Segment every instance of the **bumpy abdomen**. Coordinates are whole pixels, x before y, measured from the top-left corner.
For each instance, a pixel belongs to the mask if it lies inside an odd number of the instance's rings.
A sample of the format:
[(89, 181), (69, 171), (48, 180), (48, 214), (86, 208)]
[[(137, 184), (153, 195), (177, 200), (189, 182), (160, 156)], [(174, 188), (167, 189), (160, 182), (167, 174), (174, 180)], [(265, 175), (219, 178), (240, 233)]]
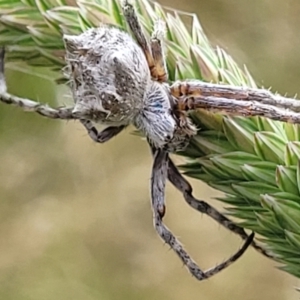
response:
[(85, 112), (91, 120), (111, 125), (130, 124), (143, 105), (143, 101), (145, 90), (150, 81), (150, 75), (148, 66), (146, 60), (142, 51), (132, 38), (126, 33), (114, 28), (102, 27), (95, 29), (91, 29), (78, 36), (65, 36), (65, 40), (67, 52), (66, 58), (69, 66), (69, 75), (73, 93), (76, 104), (74, 110)]

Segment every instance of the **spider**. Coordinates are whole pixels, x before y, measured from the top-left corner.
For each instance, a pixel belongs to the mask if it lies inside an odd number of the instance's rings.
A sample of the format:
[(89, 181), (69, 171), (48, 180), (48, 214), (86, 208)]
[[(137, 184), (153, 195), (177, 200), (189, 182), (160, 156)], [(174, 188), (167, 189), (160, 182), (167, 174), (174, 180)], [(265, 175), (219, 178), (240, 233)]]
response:
[[(65, 72), (70, 81), (70, 85), (75, 103), (75, 107), (54, 109), (32, 101), (15, 97), (13, 99), (3, 91), (1, 99), (5, 103), (17, 105), (27, 110), (32, 110), (50, 118), (69, 119), (79, 119), (87, 131), (91, 139), (98, 143), (105, 143), (120, 133), (123, 129), (132, 124), (145, 135), (150, 146), (154, 160), (152, 168), (151, 181), (151, 203), (153, 212), (154, 226), (158, 234), (176, 253), (193, 276), (199, 280), (207, 279), (224, 269), (241, 257), (250, 245), (266, 256), (271, 255), (254, 242), (254, 232), (249, 235), (241, 228), (204, 201), (196, 199), (193, 195), (191, 186), (178, 170), (169, 156), (170, 153), (185, 149), (191, 139), (197, 132), (186, 111), (192, 109), (186, 99), (201, 94), (197, 81), (176, 82), (171, 85), (168, 84), (168, 75), (163, 48), (165, 25), (162, 20), (156, 20), (150, 42), (146, 39), (133, 6), (129, 1), (123, 0), (122, 5), (123, 14), (135, 40), (129, 34), (114, 27), (104, 25), (98, 28), (92, 28), (77, 36), (64, 35), (67, 65)], [(181, 192), (186, 202), (193, 208), (202, 213), (206, 214), (223, 226), (245, 240), (243, 245), (237, 252), (224, 262), (204, 272), (193, 260), (170, 230), (164, 225), (163, 220), (166, 211), (165, 200), (165, 186), (167, 179)], [(109, 126), (99, 133), (93, 122)], [(3, 56), (1, 67), (3, 68)]]

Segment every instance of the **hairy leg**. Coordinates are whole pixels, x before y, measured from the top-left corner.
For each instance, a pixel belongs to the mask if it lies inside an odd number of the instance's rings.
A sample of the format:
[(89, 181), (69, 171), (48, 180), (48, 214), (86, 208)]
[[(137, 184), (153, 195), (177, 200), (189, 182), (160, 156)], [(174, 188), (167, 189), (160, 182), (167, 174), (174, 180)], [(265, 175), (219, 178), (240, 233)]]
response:
[(61, 119), (66, 120), (77, 119), (80, 117), (78, 116), (74, 116), (72, 112), (73, 108), (62, 107), (60, 108), (52, 108), (48, 106), (32, 100), (15, 96), (8, 93), (0, 93), (0, 102), (17, 106), (21, 108), (25, 111), (35, 112), (45, 117), (53, 119)]
[(216, 274), (230, 265), (240, 257), (241, 257), (253, 240), (254, 236), (253, 232), (246, 240), (243, 246), (232, 256), (224, 262), (206, 271), (202, 271), (188, 254), (180, 243), (168, 228), (164, 225), (162, 221), (165, 211), (165, 185), (168, 174), (168, 164), (169, 162), (168, 153), (162, 150), (158, 149), (154, 151), (154, 160), (151, 179), (151, 192), (152, 206), (154, 218), (154, 225), (156, 230), (160, 236), (176, 253), (193, 276), (200, 280), (206, 279)]
[(154, 30), (151, 37), (151, 49), (157, 74), (157, 80), (160, 82), (167, 82), (168, 78), (168, 75), (166, 65), (164, 52), (163, 47), (163, 43), (165, 36), (166, 29), (165, 22), (161, 20), (157, 20), (154, 25)]
[[(255, 116), (256, 115), (264, 116), (272, 119), (285, 121), (289, 120), (293, 121), (293, 117), (297, 119), (297, 124), (299, 121), (298, 113), (300, 112), (300, 101), (296, 99), (288, 98), (283, 97), (268, 90), (262, 89), (252, 88), (241, 86), (236, 86), (221, 84), (208, 83), (194, 79), (195, 80), (178, 81), (173, 83), (170, 87), (170, 91), (173, 96), (181, 100), (185, 99), (188, 101), (180, 101), (183, 110), (202, 108), (218, 111), (222, 111), (239, 115)], [(280, 110), (280, 107), (291, 111), (289, 115), (285, 110)], [(276, 112), (279, 116), (275, 117)]]
[(193, 97), (201, 96), (206, 97), (210, 96), (228, 98), (226, 99), (231, 99), (248, 100), (249, 93), (254, 92), (256, 89), (235, 86), (237, 87), (221, 84), (217, 84), (207, 83), (200, 80), (194, 79), (195, 80), (177, 81), (171, 85), (170, 90), (172, 95), (177, 98), (182, 97), (186, 98)]
[(4, 48), (0, 48), (0, 93), (5, 93), (7, 89), (6, 84), (4, 72), (4, 68), (5, 52), (5, 48), (3, 47)]
[(145, 55), (150, 71), (152, 77), (156, 79), (158, 77), (156, 68), (149, 44), (144, 34), (133, 5), (126, 0), (122, 1), (122, 7), (123, 13), (127, 23), (129, 26), (137, 42), (142, 49)]
[[(168, 168), (168, 178), (171, 183), (183, 194), (184, 198), (189, 205), (198, 211), (205, 214), (209, 216), (221, 225), (227, 229), (240, 236), (244, 240), (248, 239), (249, 237), (245, 230), (234, 223), (229, 219), (223, 215), (214, 208), (204, 201), (195, 198), (192, 193), (192, 188), (188, 181), (184, 178), (170, 158), (169, 157)], [(260, 246), (254, 241), (251, 242), (252, 246), (259, 252), (267, 257), (271, 258), (274, 256)]]
[(21, 108), (26, 111), (35, 112), (43, 116), (54, 119), (63, 119), (65, 120), (76, 119), (79, 117), (72, 115), (73, 108), (68, 108), (64, 107), (58, 108), (52, 108), (47, 105), (42, 104), (29, 99), (18, 97), (10, 94), (6, 92), (6, 85), (4, 73), (4, 60), (5, 52), (4, 48), (0, 48), (0, 102), (17, 106)]
[(121, 132), (126, 126), (112, 127), (113, 126), (105, 128), (103, 131), (99, 132), (95, 126), (93, 125), (92, 121), (88, 120), (80, 120), (80, 121), (87, 130), (89, 135), (92, 140), (99, 143), (103, 143), (106, 142)]

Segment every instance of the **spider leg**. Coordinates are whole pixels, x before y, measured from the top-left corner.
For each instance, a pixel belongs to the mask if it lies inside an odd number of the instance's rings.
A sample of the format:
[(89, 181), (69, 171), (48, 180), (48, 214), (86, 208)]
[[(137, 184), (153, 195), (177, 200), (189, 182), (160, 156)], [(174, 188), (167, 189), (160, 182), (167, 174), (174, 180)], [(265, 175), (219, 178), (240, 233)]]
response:
[(6, 85), (4, 73), (4, 66), (5, 52), (5, 48), (3, 47), (1, 48), (0, 49), (0, 92), (2, 93), (6, 92)]
[(154, 78), (158, 78), (156, 68), (149, 44), (144, 34), (133, 5), (127, 0), (122, 1), (122, 8), (124, 16), (132, 32), (135, 37), (137, 42), (142, 49), (145, 55), (150, 71), (152, 77)]
[(154, 23), (154, 30), (151, 37), (151, 50), (154, 61), (154, 63), (156, 70), (157, 80), (160, 82), (166, 82), (168, 79), (168, 74), (166, 66), (165, 57), (162, 43), (163, 43), (165, 35), (166, 30), (166, 26), (164, 21), (160, 19)]
[[(213, 93), (213, 89), (211, 89), (211, 85), (203, 82), (204, 81), (198, 80), (190, 80), (186, 81), (177, 81), (173, 83), (170, 87), (170, 91), (173, 96), (177, 98), (182, 97), (188, 97), (205, 96), (206, 93), (209, 93), (209, 96), (213, 96), (212, 91)], [(226, 85), (223, 85), (224, 89), (226, 89)], [(217, 95), (215, 96), (219, 96), (221, 95)]]
[(125, 127), (125, 126), (114, 127), (112, 126), (106, 128), (100, 132), (97, 129), (92, 122), (93, 121), (87, 120), (80, 120), (80, 121), (86, 129), (89, 135), (92, 140), (98, 143), (102, 143), (106, 142), (121, 132)]
[[(252, 88), (246, 88), (242, 86), (234, 86), (234, 87), (222, 84), (217, 84), (204, 82), (198, 79), (190, 79), (192, 80), (178, 81), (174, 82), (170, 87), (170, 91), (173, 96), (177, 98), (184, 97), (184, 98), (199, 97), (214, 97), (232, 99), (247, 100), (252, 100), (248, 97), (256, 92), (256, 90)], [(265, 98), (269, 97), (271, 93), (268, 92), (262, 96)], [(253, 100), (259, 101), (259, 96), (256, 95)]]
[[(229, 219), (223, 215), (214, 208), (204, 201), (195, 198), (192, 193), (192, 188), (188, 181), (184, 178), (175, 165), (169, 157), (168, 168), (168, 178), (171, 183), (182, 193), (187, 203), (193, 208), (202, 213), (206, 214), (212, 218), (221, 225), (227, 229), (240, 236), (243, 240), (247, 240), (249, 237), (245, 230), (239, 226), (234, 223)], [(267, 251), (260, 246), (254, 241), (250, 244), (260, 253), (269, 258), (274, 258), (272, 254)]]
[(0, 48), (0, 102), (20, 107), (21, 108), (26, 111), (35, 112), (43, 116), (54, 119), (64, 119), (66, 120), (78, 118), (72, 114), (73, 108), (62, 107), (58, 108), (52, 108), (47, 105), (42, 104), (29, 99), (17, 97), (6, 92), (7, 91), (4, 73), (4, 64), (5, 52), (4, 48)]
[(168, 174), (168, 166), (169, 160), (168, 153), (165, 151), (157, 148), (154, 152), (154, 160), (151, 179), (151, 196), (154, 219), (154, 225), (156, 230), (160, 236), (176, 253), (188, 269), (191, 274), (199, 280), (204, 280), (216, 274), (227, 267), (243, 255), (243, 254), (252, 242), (255, 234), (253, 232), (246, 240), (241, 249), (240, 249), (232, 256), (224, 262), (206, 271), (202, 271), (189, 255), (170, 230), (163, 224), (162, 220), (165, 213), (165, 185)]

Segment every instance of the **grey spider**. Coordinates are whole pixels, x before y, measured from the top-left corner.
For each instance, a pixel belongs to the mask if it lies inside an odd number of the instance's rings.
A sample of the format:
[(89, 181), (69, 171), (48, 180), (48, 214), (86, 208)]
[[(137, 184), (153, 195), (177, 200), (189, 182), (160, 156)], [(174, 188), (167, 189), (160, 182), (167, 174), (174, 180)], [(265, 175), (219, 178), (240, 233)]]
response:
[[(191, 103), (182, 99), (189, 96), (194, 96), (200, 93), (197, 81), (178, 82), (171, 85), (167, 84), (168, 76), (163, 50), (164, 24), (160, 19), (155, 23), (154, 30), (149, 43), (143, 32), (132, 4), (127, 1), (122, 1), (122, 7), (124, 16), (135, 38), (117, 28), (106, 26), (90, 29), (78, 36), (64, 35), (67, 65), (65, 72), (69, 80), (75, 103), (74, 108), (65, 108), (53, 109), (35, 102), (15, 97), (6, 99), (4, 94), (0, 101), (20, 106), (28, 110), (36, 111), (42, 115), (52, 118), (67, 119), (79, 119), (87, 130), (89, 135), (95, 142), (104, 143), (121, 132), (125, 127), (132, 124), (145, 135), (150, 146), (154, 159), (151, 180), (151, 200), (155, 229), (160, 236), (177, 254), (193, 276), (200, 280), (208, 278), (225, 268), (242, 256), (250, 245), (268, 257), (270, 255), (253, 241), (254, 233), (248, 236), (244, 229), (238, 226), (207, 203), (197, 199), (193, 195), (191, 186), (178, 170), (170, 158), (169, 153), (185, 149), (191, 138), (198, 132), (185, 111), (192, 109)], [(183, 194), (184, 198), (189, 205), (200, 212), (208, 215), (220, 224), (241, 237), (245, 241), (242, 247), (237, 252), (224, 262), (206, 271), (202, 271), (189, 255), (171, 231), (164, 225), (163, 220), (165, 213), (165, 184), (167, 179)], [(94, 126), (93, 122), (105, 124), (107, 128), (100, 132)]]

